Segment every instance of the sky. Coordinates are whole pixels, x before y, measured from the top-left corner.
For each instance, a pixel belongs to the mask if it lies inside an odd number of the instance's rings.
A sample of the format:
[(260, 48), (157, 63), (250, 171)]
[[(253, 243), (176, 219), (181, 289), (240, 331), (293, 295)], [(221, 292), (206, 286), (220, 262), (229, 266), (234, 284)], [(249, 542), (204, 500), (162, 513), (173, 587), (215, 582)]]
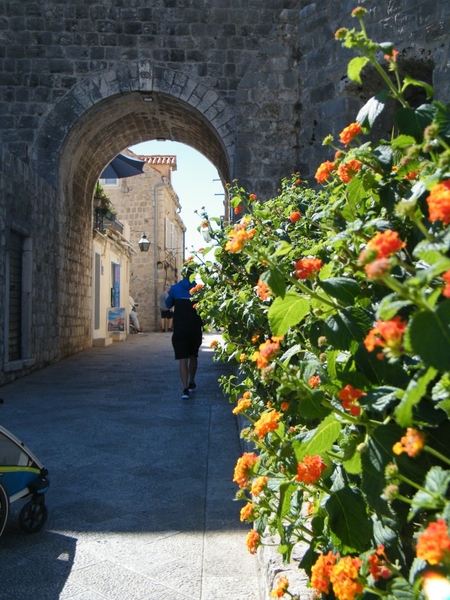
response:
[(171, 182), (182, 207), (180, 215), (187, 228), (185, 237), (186, 245), (186, 258), (192, 249), (198, 249), (205, 246), (205, 242), (197, 229), (201, 222), (201, 218), (193, 211), (200, 210), (204, 205), (210, 217), (221, 217), (224, 213), (223, 205), (224, 197), (224, 191), (217, 170), (211, 162), (201, 154), (189, 146), (177, 142), (152, 140), (129, 147), (135, 154), (154, 155), (177, 155), (177, 170), (172, 172)]

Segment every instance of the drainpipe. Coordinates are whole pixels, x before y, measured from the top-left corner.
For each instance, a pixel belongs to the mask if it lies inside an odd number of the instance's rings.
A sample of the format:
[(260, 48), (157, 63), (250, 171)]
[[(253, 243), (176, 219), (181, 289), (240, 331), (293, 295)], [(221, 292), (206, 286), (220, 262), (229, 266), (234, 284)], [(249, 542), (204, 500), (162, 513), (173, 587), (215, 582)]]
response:
[(158, 258), (157, 253), (158, 247), (158, 188), (165, 186), (167, 182), (167, 178), (163, 176), (160, 182), (156, 183), (154, 187), (154, 331), (158, 331), (159, 307), (158, 280), (158, 273), (157, 264)]

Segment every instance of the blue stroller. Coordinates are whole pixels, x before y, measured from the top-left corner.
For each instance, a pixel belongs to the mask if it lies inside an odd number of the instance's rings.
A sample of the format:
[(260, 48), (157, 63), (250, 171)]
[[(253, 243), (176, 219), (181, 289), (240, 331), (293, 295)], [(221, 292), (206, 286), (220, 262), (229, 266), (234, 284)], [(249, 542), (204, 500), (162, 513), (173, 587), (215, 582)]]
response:
[(22, 508), (19, 514), (19, 524), (22, 530), (28, 533), (33, 533), (39, 531), (47, 521), (47, 508), (44, 502), (45, 494), (49, 487), (48, 472), (40, 462), (22, 442), (6, 429), (0, 426), (0, 536), (2, 535), (9, 513), (10, 504), (18, 500), (28, 500)]

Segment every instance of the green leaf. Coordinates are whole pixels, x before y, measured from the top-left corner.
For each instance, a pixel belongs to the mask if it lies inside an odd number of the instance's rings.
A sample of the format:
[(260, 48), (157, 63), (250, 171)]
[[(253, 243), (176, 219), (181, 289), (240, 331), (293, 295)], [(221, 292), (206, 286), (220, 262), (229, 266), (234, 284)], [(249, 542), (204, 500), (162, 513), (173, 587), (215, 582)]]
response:
[(317, 428), (309, 433), (302, 441), (298, 440), (294, 440), (292, 445), (297, 460), (301, 463), (306, 455), (314, 456), (315, 455), (321, 455), (331, 449), (334, 443), (339, 436), (341, 429), (341, 424), (336, 419), (333, 413), (326, 417)]
[(346, 208), (349, 210), (344, 210), (343, 213), (344, 218), (348, 218), (348, 220), (353, 221), (361, 214), (365, 206), (364, 200), (367, 198), (367, 191), (365, 187), (365, 183), (363, 179), (359, 177), (354, 177), (347, 186), (347, 201)]
[(414, 353), (420, 355), (425, 365), (434, 367), (441, 371), (445, 371), (450, 370), (450, 300), (446, 300), (435, 307), (433, 311), (424, 310), (420, 311), (413, 316), (409, 326), (409, 333), (410, 341)]
[(372, 533), (372, 523), (368, 517), (366, 504), (359, 490), (348, 487), (345, 487), (331, 494), (325, 505), (329, 518), (329, 526), (334, 535), (338, 538), (340, 550), (346, 553), (351, 552), (361, 552), (367, 549), (370, 544)]
[(353, 305), (356, 297), (360, 294), (360, 285), (355, 280), (342, 277), (337, 277), (335, 278), (328, 279), (319, 282), (320, 287), (330, 296), (339, 300), (347, 305)]
[(383, 110), (385, 106), (388, 95), (387, 90), (384, 90), (368, 100), (364, 106), (360, 110), (357, 115), (356, 120), (362, 127), (367, 127), (372, 128), (373, 123), (379, 115)]
[(427, 392), (428, 385), (435, 377), (437, 373), (436, 369), (429, 367), (425, 374), (417, 379), (411, 379), (399, 405), (396, 408), (395, 413), (397, 421), (402, 427), (410, 427), (413, 423), (413, 409), (415, 405), (419, 403), (422, 398)]
[(277, 242), (275, 251), (273, 255), (274, 256), (276, 257), (283, 256), (289, 253), (292, 249), (293, 248), (291, 244), (285, 241), (282, 241), (278, 243)]
[(423, 140), (423, 130), (432, 122), (435, 111), (430, 105), (423, 105), (415, 110), (403, 107), (398, 110), (395, 115), (394, 120), (399, 129), (400, 133), (412, 136), (420, 144)]
[(412, 304), (412, 301), (394, 300), (393, 299), (397, 294), (390, 294), (383, 298), (381, 302), (377, 311), (377, 318), (384, 320), (389, 320), (396, 316), (399, 311), (403, 308)]
[(268, 315), (270, 327), (273, 335), (277, 336), (286, 334), (290, 327), (296, 325), (309, 313), (310, 305), (309, 299), (298, 295), (297, 293), (292, 291), (285, 294), (284, 298), (276, 297), (269, 310)]
[(408, 582), (407, 580), (400, 576), (399, 576), (394, 579), (388, 585), (388, 589), (391, 594), (394, 600), (415, 600), (415, 596), (413, 588)]
[(434, 91), (433, 87), (425, 82), (421, 81), (422, 80), (417, 80), (407, 75), (405, 75), (403, 81), (402, 92), (410, 85), (421, 87), (426, 91), (427, 99), (431, 99), (433, 97)]
[(282, 270), (278, 267), (274, 267), (269, 271), (264, 272), (261, 276), (261, 280), (265, 282), (270, 288), (274, 295), (283, 298), (285, 297), (286, 289), (286, 283), (284, 274)]
[(326, 319), (324, 326), (324, 333), (330, 345), (341, 350), (348, 350), (353, 341), (360, 342), (364, 339), (371, 326), (372, 322), (366, 312), (361, 309), (349, 307), (340, 311), (336, 314)]
[(290, 513), (291, 505), (291, 497), (294, 492), (299, 488), (292, 483), (287, 482), (283, 482), (280, 486), (279, 493), (279, 499), (277, 513), (278, 518), (280, 523), (285, 516)]
[(423, 485), (424, 489), (417, 492), (412, 499), (412, 503), (408, 519), (410, 520), (421, 510), (433, 510), (440, 509), (436, 502), (436, 497), (444, 503), (447, 496), (447, 492), (450, 482), (450, 471), (447, 471), (438, 466), (433, 466), (427, 474)]
[(400, 148), (407, 148), (415, 144), (415, 140), (414, 137), (407, 135), (399, 135), (398, 137), (393, 139), (391, 143), (391, 148), (395, 150)]
[(352, 458), (348, 460), (343, 462), (343, 466), (346, 472), (350, 474), (360, 474), (362, 470), (361, 456), (359, 452), (355, 452)]
[(382, 412), (388, 408), (392, 404), (397, 401), (397, 394), (400, 392), (399, 388), (388, 386), (379, 386), (368, 391), (365, 397), (361, 398), (360, 403), (364, 406), (374, 410)]
[(361, 72), (364, 67), (369, 61), (369, 59), (365, 57), (355, 57), (349, 62), (347, 72), (349, 78), (354, 81), (360, 85), (362, 85)]

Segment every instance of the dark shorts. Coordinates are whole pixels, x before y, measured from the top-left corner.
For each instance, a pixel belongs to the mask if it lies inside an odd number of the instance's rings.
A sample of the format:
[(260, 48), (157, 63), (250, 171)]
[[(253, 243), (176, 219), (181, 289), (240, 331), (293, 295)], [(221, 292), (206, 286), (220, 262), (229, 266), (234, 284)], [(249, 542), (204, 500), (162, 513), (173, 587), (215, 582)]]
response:
[(175, 360), (186, 359), (193, 356), (198, 357), (198, 352), (202, 342), (202, 332), (197, 333), (189, 334), (180, 334), (174, 333), (172, 337), (172, 343), (175, 353)]
[(161, 318), (172, 319), (173, 317), (173, 312), (169, 310), (161, 310)]

